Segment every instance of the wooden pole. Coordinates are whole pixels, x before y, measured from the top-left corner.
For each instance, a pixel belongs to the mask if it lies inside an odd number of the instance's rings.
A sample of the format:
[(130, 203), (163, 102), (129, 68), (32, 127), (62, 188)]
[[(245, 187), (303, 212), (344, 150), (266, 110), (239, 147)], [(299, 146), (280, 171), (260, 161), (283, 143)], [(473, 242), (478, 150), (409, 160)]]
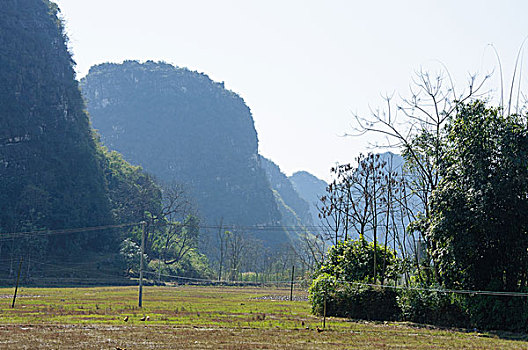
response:
[(296, 266), (292, 265), (291, 283), (290, 296), (290, 301), (294, 300), (293, 299), (293, 295), (294, 281), (294, 275), (295, 267)]
[(220, 221), (220, 226), (218, 235), (220, 246), (220, 258), (219, 269), (218, 280), (220, 283), (222, 276), (223, 260), (225, 252), (224, 251), (224, 239), (222, 231), (223, 221), (223, 216)]
[(324, 293), (324, 298), (323, 315), (323, 329), (325, 329), (326, 321), (326, 315), (327, 297), (326, 286), (325, 284)]
[(140, 272), (139, 291), (139, 295), (138, 306), (142, 308), (143, 277), (144, 258), (145, 238), (146, 222), (144, 221), (141, 223), (142, 227), (141, 247), (140, 268)]
[(20, 258), (19, 266), (18, 270), (16, 284), (13, 299), (11, 307), (14, 308), (16, 299), (19, 282), (21, 270), (23, 259), (23, 257)]

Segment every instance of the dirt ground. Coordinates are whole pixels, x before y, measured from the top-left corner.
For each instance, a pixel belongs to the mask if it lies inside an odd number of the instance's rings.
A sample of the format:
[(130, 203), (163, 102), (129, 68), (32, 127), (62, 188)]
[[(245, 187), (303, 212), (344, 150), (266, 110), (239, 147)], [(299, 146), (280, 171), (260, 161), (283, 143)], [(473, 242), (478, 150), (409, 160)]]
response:
[[(159, 325), (136, 326), (82, 325), (0, 325), (0, 349), (168, 349), (453, 349), (453, 344), (440, 336), (434, 336), (408, 328), (404, 328), (391, 332), (392, 336), (401, 337), (402, 341), (395, 345), (394, 339), (387, 339), (375, 330), (371, 335), (352, 332), (334, 330), (319, 332), (315, 329), (293, 329), (295, 330), (236, 328), (232, 329), (165, 326)], [(472, 349), (502, 349), (506, 344), (499, 342), (490, 343), (487, 338), (476, 338), (464, 344), (458, 344), (457, 348)], [(509, 342), (506, 348), (511, 349), (526, 349), (526, 342)]]
[(336, 342), (336, 338), (333, 332), (320, 333), (315, 330), (286, 330), (276, 329), (272, 330), (252, 329), (191, 328), (168, 326), (116, 326), (94, 325), (46, 325), (26, 326), (15, 325), (0, 327), (0, 349), (144, 349), (185, 349), (189, 348), (204, 349), (306, 349), (343, 348), (347, 347), (345, 339)]

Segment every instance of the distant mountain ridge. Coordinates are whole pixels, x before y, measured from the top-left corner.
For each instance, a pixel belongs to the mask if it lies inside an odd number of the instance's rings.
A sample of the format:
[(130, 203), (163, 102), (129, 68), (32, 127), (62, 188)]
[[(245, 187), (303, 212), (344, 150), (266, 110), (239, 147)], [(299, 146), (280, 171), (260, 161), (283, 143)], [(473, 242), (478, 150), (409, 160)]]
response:
[[(89, 73), (81, 82), (82, 91), (85, 96), (94, 127), (99, 130), (103, 143), (112, 150), (117, 150), (131, 163), (138, 164), (164, 182), (176, 181), (186, 185), (196, 200), (201, 215), (207, 223), (216, 224), (222, 220), (225, 225), (276, 225), (280, 223), (281, 216), (266, 174), (260, 165), (258, 153), (258, 139), (250, 109), (238, 95), (225, 89), (223, 84), (214, 82), (203, 74), (176, 67), (165, 63), (127, 61), (121, 64), (106, 63), (92, 67)], [(281, 243), (288, 240), (284, 232), (267, 232), (260, 237), (268, 242)]]
[[(303, 199), (300, 196), (289, 179), (274, 162), (260, 155), (261, 166), (265, 171), (272, 187), (276, 192), (276, 196), (281, 196), (278, 200), (279, 208), (281, 211), (282, 217), (282, 223), (285, 225), (294, 226), (298, 225), (313, 226), (313, 219), (310, 210), (310, 205)], [(281, 210), (281, 205), (287, 206)]]
[(319, 218), (319, 211), (316, 207), (319, 205), (320, 199), (326, 192), (326, 187), (329, 185), (324, 181), (305, 171), (298, 171), (290, 176), (289, 179), (299, 196), (309, 205), (309, 209), (313, 222), (313, 224), (318, 226), (322, 224)]

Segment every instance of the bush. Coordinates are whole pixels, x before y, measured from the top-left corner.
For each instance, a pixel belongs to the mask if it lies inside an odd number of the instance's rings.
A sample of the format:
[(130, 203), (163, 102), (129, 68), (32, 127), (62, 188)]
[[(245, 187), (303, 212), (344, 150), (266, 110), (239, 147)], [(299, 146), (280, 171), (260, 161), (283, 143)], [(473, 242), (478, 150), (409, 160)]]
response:
[(401, 319), (407, 321), (419, 323), (424, 323), (450, 327), (470, 327), (470, 321), (466, 306), (466, 297), (462, 295), (456, 295), (452, 293), (447, 293), (431, 291), (405, 290), (401, 290), (398, 301), (401, 311)]
[(468, 296), (468, 310), (473, 325), (479, 329), (498, 330), (505, 330), (517, 332), (527, 332), (528, 328), (528, 307), (526, 297), (499, 296), (481, 295)]
[(377, 320), (397, 320), (400, 314), (400, 310), (397, 301), (397, 292), (389, 289), (369, 287), (358, 284), (342, 283), (338, 281), (335, 277), (328, 274), (322, 274), (314, 280), (310, 289), (310, 300), (312, 304), (312, 313), (322, 315), (324, 311), (324, 304), (326, 296), (326, 316), (332, 316), (345, 317), (354, 319)]
[[(209, 266), (209, 263), (206, 256), (193, 249), (188, 252), (181, 261), (168, 265), (159, 260), (152, 260), (149, 264), (148, 270), (157, 273), (161, 272), (161, 281), (171, 281), (178, 280), (176, 276), (188, 278), (192, 278), (209, 279), (213, 277), (213, 273)], [(154, 273), (151, 277), (158, 278)]]
[(524, 297), (475, 295), (460, 294), (412, 289), (396, 290), (385, 288), (378, 288), (359, 283), (346, 283), (327, 273), (322, 273), (314, 280), (309, 290), (309, 294), (313, 313), (317, 315), (323, 315), (326, 297), (326, 315), (356, 319), (384, 321), (399, 320), (449, 327), (477, 328), (483, 330), (504, 330), (518, 332), (526, 332), (528, 328), (528, 303)]
[[(390, 289), (369, 287), (361, 283), (369, 283), (392, 279), (396, 277), (400, 262), (394, 251), (379, 244), (375, 245), (362, 239), (342, 241), (330, 248), (327, 257), (316, 273), (316, 277), (310, 288), (310, 297), (313, 313), (322, 315), (326, 296), (326, 314), (330, 316), (338, 316), (358, 319), (375, 320), (394, 320), (398, 319), (400, 311), (397, 301), (397, 292)], [(376, 274), (374, 277), (374, 257), (376, 253)]]
[(526, 332), (528, 328), (528, 306), (525, 297), (456, 294), (450, 293), (427, 291), (405, 290), (400, 292), (399, 305), (402, 311), (400, 319), (420, 323), (425, 323), (440, 326), (453, 327), (476, 328), (483, 330), (504, 330), (518, 332)]
[[(374, 282), (384, 280), (390, 280), (394, 279), (398, 272), (401, 261), (396, 256), (396, 252), (389, 248), (385, 249), (383, 245), (377, 244), (375, 248), (372, 242), (368, 242), (362, 239), (350, 240), (340, 242), (329, 249), (327, 257), (324, 262), (320, 267), (316, 274), (326, 273), (342, 280), (358, 282), (359, 281)], [(374, 252), (376, 252), (376, 276), (374, 276)]]

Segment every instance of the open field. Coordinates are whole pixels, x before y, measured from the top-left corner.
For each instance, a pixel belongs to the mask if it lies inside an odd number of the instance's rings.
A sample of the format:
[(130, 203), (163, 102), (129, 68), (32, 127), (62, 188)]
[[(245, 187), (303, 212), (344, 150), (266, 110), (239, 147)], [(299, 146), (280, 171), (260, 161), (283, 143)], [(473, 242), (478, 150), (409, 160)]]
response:
[[(318, 331), (316, 327), (321, 327), (321, 319), (310, 314), (309, 302), (282, 300), (289, 294), (288, 290), (224, 287), (145, 287), (143, 309), (137, 308), (137, 287), (87, 288), (21, 288), (15, 309), (10, 309), (12, 289), (0, 289), (0, 349), (7, 349), (114, 349), (118, 348), (137, 349), (175, 349), (192, 348), (213, 349), (224, 348), (247, 349), (433, 349), (527, 349), (527, 341), (502, 339), (492, 334), (472, 333), (423, 328), (401, 323), (379, 323), (351, 322), (344, 319), (330, 318), (324, 331)], [(142, 316), (149, 316), (149, 321), (140, 321)], [(296, 297), (306, 296), (301, 292), (296, 292)]]

